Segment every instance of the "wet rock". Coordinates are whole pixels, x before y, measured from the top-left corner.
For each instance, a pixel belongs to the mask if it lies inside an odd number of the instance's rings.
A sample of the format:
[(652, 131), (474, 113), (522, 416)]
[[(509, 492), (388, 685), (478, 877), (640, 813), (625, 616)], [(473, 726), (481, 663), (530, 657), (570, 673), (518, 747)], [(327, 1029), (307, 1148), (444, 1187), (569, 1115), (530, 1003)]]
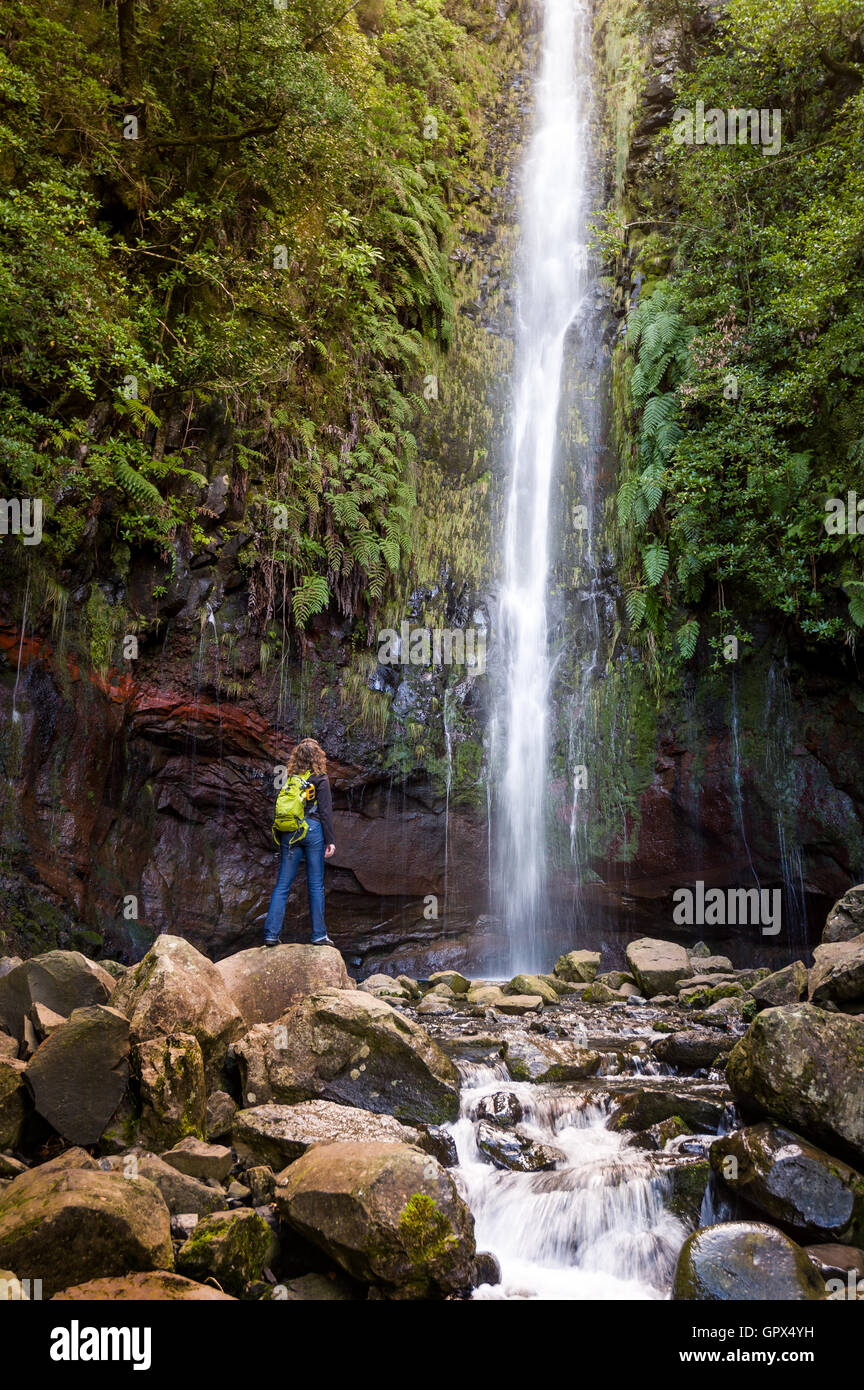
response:
[(139, 1140), (143, 1145), (160, 1149), (169, 1147), (190, 1135), (203, 1140), (207, 1106), (203, 1057), (198, 1041), (192, 1034), (176, 1034), (136, 1044), (133, 1050), (132, 1068), (140, 1096)]
[(518, 974), (512, 978), (505, 988), (505, 994), (512, 996), (540, 996), (544, 1004), (557, 1004), (559, 997), (557, 991), (538, 976), (534, 975)]
[(337, 1275), (312, 1273), (290, 1281), (280, 1287), (279, 1300), (290, 1301), (354, 1301), (362, 1296), (356, 1284)]
[(509, 1073), (513, 1080), (539, 1083), (580, 1080), (596, 1074), (600, 1065), (600, 1055), (597, 1051), (580, 1047), (577, 1043), (534, 1038), (512, 1038), (505, 1043), (505, 1062)]
[(237, 1301), (231, 1296), (210, 1285), (202, 1284), (173, 1273), (155, 1271), (110, 1278), (98, 1278), (68, 1288), (53, 1296), (53, 1301)]
[(200, 1221), (177, 1253), (177, 1267), (191, 1277), (199, 1279), (213, 1278), (226, 1290), (239, 1296), (250, 1282), (260, 1278), (264, 1268), (275, 1257), (274, 1240), (268, 1224), (254, 1211), (248, 1209), (214, 1212)]
[(864, 1107), (860, 1104), (864, 1088), (864, 1021), (841, 1013), (829, 1013), (807, 1003), (764, 1010), (758, 1015), (730, 1055), (727, 1070), (728, 1082), (745, 1113), (770, 1116), (814, 1141), (860, 1165), (864, 1160)]
[(418, 1144), (421, 1137), (419, 1131), (402, 1124), (390, 1115), (372, 1112), (324, 1100), (312, 1100), (293, 1105), (266, 1104), (238, 1111), (233, 1125), (233, 1145), (242, 1166), (265, 1163), (279, 1171), (301, 1156), (313, 1144), (345, 1141), (354, 1142), (382, 1142)]
[(132, 1041), (144, 1042), (156, 1037), (190, 1033), (197, 1038), (204, 1058), (205, 1074), (211, 1083), (216, 1081), (230, 1042), (243, 1032), (242, 1018), (227, 989), (219, 970), (187, 941), (168, 935), (159, 937), (140, 963), (129, 971), (117, 985), (111, 1003), (128, 1016)]
[(215, 967), (221, 977), (227, 991), (241, 1015), (246, 1029), (256, 1024), (276, 1021), (298, 999), (329, 987), (348, 988), (348, 976), (342, 956), (334, 947), (299, 944), (285, 944), (274, 948), (260, 947), (238, 952), (218, 962)]
[(677, 1160), (667, 1167), (661, 1167), (669, 1185), (669, 1194), (666, 1204), (669, 1211), (691, 1227), (698, 1227), (703, 1203), (711, 1174), (710, 1166), (707, 1157), (696, 1156), (683, 1162)]
[(38, 1002), (62, 1017), (67, 1017), (77, 1008), (106, 1003), (115, 987), (115, 981), (107, 972), (78, 952), (57, 950), (25, 961), (0, 978), (0, 1025), (21, 1042), (32, 1006)]
[(0, 1149), (14, 1149), (18, 1147), (22, 1129), (28, 1112), (32, 1105), (29, 1092), (24, 1084), (25, 1062), (10, 1058), (0, 1058)]
[(496, 1286), (500, 1284), (502, 1276), (500, 1264), (492, 1252), (485, 1251), (478, 1253), (475, 1259), (472, 1283), (475, 1288), (484, 1285)]
[(626, 1142), (625, 1146), (650, 1151), (662, 1151), (669, 1141), (682, 1135), (688, 1135), (693, 1133), (692, 1129), (678, 1116), (672, 1116), (645, 1130), (637, 1131)]
[(803, 1250), (783, 1233), (768, 1225), (754, 1222), (736, 1222), (702, 1228), (689, 1237), (680, 1253), (674, 1281), (673, 1299), (689, 1301), (812, 1301), (825, 1299), (825, 1284)]
[(408, 1145), (341, 1143), (314, 1147), (277, 1177), (276, 1202), (281, 1216), (294, 1229), (320, 1247), (354, 1279), (379, 1286), (398, 1297), (416, 1298), (457, 1293), (470, 1287), (474, 1269), (475, 1252), (473, 1218), (448, 1173), (428, 1155)]
[(0, 1196), (0, 1264), (12, 1266), (22, 1277), (41, 1278), (46, 1296), (87, 1280), (143, 1270), (173, 1270), (169, 1212), (157, 1188), (145, 1179), (130, 1179), (119, 1175), (80, 1168), (59, 1168), (43, 1165), (16, 1178)]
[(506, 1127), (513, 1127), (522, 1120), (524, 1113), (522, 1105), (517, 1096), (513, 1092), (502, 1091), (483, 1096), (477, 1106), (477, 1114), (478, 1118), (487, 1120), (499, 1126)]
[(564, 1159), (564, 1154), (559, 1150), (517, 1133), (499, 1129), (493, 1125), (483, 1122), (477, 1126), (476, 1136), (479, 1149), (488, 1156), (496, 1167), (518, 1172), (533, 1172), (551, 1170)]
[(822, 935), (822, 943), (830, 943), (852, 940), (864, 933), (864, 884), (851, 887), (834, 905), (828, 915)]
[(419, 1144), (424, 1150), (432, 1155), (445, 1168), (456, 1166), (458, 1162), (458, 1155), (455, 1141), (451, 1133), (446, 1129), (440, 1126), (427, 1125), (422, 1128)]
[(494, 1007), (497, 1012), (507, 1015), (522, 1016), (529, 1013), (540, 1013), (543, 1008), (543, 998), (538, 995), (507, 995), (502, 993), (501, 997), (495, 1002)]
[(679, 981), (695, 974), (685, 948), (677, 943), (649, 938), (641, 938), (628, 944), (626, 951), (627, 964), (645, 998), (673, 993)]
[(672, 1117), (677, 1117), (693, 1131), (715, 1133), (722, 1118), (724, 1107), (720, 1101), (678, 1090), (648, 1089), (627, 1094), (620, 1098), (611, 1110), (607, 1127), (616, 1131), (645, 1130)]
[(799, 1002), (805, 995), (807, 990), (808, 974), (807, 968), (802, 961), (797, 961), (767, 976), (755, 984), (749, 987), (748, 991), (759, 1008), (775, 1007), (780, 1005)]
[(187, 1137), (160, 1155), (163, 1161), (181, 1172), (205, 1182), (212, 1180), (222, 1183), (235, 1163), (231, 1149), (224, 1146), (208, 1144), (194, 1137)]
[(851, 1272), (856, 1281), (864, 1284), (864, 1249), (856, 1248), (846, 1245), (830, 1244), (805, 1245), (805, 1252), (819, 1271), (823, 1278), (838, 1278), (845, 1280)]
[(293, 1103), (320, 1098), (392, 1115), (406, 1123), (441, 1123), (458, 1115), (458, 1072), (451, 1061), (420, 1026), (383, 1001), (360, 991), (333, 991), (298, 1001), (277, 1025), (258, 1025), (233, 1047), (238, 1059), (247, 1107), (274, 1101)]
[(735, 1037), (721, 1035), (710, 1031), (688, 1030), (666, 1035), (652, 1043), (652, 1049), (658, 1060), (671, 1066), (694, 1070), (711, 1067), (733, 1048), (736, 1041)]
[(445, 985), (456, 995), (466, 995), (471, 987), (471, 981), (457, 971), (449, 970), (434, 972), (429, 978), (429, 985), (433, 988), (439, 985)]
[(830, 1002), (845, 1010), (849, 1004), (864, 1000), (864, 934), (853, 939), (817, 946), (814, 951), (814, 964), (809, 973), (808, 984), (809, 999), (815, 1005), (823, 1007)]
[(236, 1103), (228, 1093), (223, 1091), (214, 1091), (207, 1097), (205, 1113), (205, 1136), (210, 1143), (222, 1138), (230, 1133), (237, 1107)]
[(91, 1145), (98, 1141), (126, 1091), (129, 1077), (129, 1025), (125, 1015), (111, 1007), (93, 1005), (76, 1009), (42, 1044), (28, 1066), (25, 1077), (34, 1097), (35, 1109), (66, 1139), (74, 1144)]
[(713, 1143), (709, 1156), (713, 1170), (729, 1187), (771, 1219), (787, 1227), (797, 1239), (827, 1240), (860, 1244), (864, 1239), (864, 1176), (786, 1128), (765, 1122), (724, 1136)]
[(555, 975), (565, 981), (573, 983), (591, 983), (596, 977), (600, 966), (601, 958), (600, 953), (586, 950), (574, 950), (560, 956), (553, 967), (553, 971)]
[(99, 1167), (105, 1171), (118, 1173), (125, 1177), (142, 1177), (153, 1183), (158, 1189), (172, 1217), (180, 1215), (190, 1215), (203, 1216), (224, 1207), (224, 1194), (219, 1190), (194, 1177), (182, 1172), (156, 1155), (146, 1151), (133, 1150), (125, 1154), (109, 1156), (100, 1160)]

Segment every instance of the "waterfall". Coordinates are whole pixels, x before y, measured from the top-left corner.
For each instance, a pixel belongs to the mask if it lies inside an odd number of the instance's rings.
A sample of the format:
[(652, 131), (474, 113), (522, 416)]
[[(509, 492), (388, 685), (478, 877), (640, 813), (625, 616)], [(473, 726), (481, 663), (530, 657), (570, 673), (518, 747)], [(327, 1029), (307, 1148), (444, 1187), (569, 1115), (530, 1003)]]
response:
[(535, 121), (524, 167), (510, 454), (510, 484), (506, 512), (499, 619), (503, 665), (496, 723), (496, 759), (500, 807), (497, 841), (496, 908), (506, 927), (512, 971), (541, 965), (540, 937), (545, 915), (546, 825), (550, 755), (549, 689), (553, 666), (549, 652), (548, 590), (552, 553), (552, 492), (559, 455), (567, 337), (587, 293), (588, 154), (590, 15), (587, 0), (540, 0), (543, 19), (542, 51), (535, 91)]

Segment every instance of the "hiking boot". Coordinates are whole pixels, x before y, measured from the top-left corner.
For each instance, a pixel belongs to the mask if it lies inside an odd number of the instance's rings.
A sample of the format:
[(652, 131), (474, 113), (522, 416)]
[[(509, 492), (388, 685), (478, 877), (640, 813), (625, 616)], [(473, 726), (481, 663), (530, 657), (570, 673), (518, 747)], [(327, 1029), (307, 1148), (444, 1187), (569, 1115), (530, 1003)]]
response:
[(278, 939), (274, 940), (265, 940), (264, 946), (268, 948), (273, 948), (279, 946), (282, 942)]
[(317, 939), (312, 939), (311, 944), (318, 945), (325, 945), (334, 946), (335, 944), (329, 936)]

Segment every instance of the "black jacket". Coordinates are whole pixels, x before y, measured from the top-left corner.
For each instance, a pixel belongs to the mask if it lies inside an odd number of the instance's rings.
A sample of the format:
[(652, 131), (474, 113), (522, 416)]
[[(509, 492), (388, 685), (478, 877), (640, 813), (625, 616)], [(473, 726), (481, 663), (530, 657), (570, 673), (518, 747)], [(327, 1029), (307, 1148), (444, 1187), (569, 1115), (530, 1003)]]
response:
[(310, 814), (317, 813), (321, 822), (326, 846), (335, 842), (332, 815), (332, 796), (328, 777), (324, 775), (313, 775), (310, 780), (315, 788), (316, 798), (310, 809)]

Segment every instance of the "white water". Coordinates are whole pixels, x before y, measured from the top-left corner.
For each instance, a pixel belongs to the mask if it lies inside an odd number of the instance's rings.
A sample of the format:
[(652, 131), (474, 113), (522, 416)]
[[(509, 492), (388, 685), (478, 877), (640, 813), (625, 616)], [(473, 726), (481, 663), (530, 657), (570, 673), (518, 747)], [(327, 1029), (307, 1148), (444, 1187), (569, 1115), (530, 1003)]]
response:
[(544, 819), (548, 801), (550, 659), (548, 649), (547, 592), (550, 566), (551, 498), (559, 451), (561, 405), (567, 332), (577, 316), (588, 285), (585, 235), (588, 195), (588, 149), (590, 18), (587, 0), (541, 0), (544, 22), (540, 68), (536, 84), (535, 126), (525, 163), (521, 231), (522, 250), (514, 376), (509, 496), (506, 517), (500, 614), (504, 675), (497, 725), (502, 743), (497, 878), (500, 912), (506, 927), (513, 971), (537, 966), (545, 898), (546, 846)]
[[(461, 1117), (452, 1127), (459, 1157), (459, 1180), (475, 1218), (477, 1249), (491, 1251), (501, 1264), (501, 1284), (480, 1286), (473, 1296), (480, 1300), (646, 1300), (667, 1297), (677, 1256), (688, 1229), (664, 1207), (668, 1179), (657, 1172), (649, 1156), (624, 1147), (624, 1137), (605, 1128), (606, 1115), (600, 1106), (581, 1103), (576, 1097), (509, 1080), (505, 1068), (459, 1065), (469, 1084), (462, 1092)], [(492, 1166), (476, 1145), (477, 1108), (483, 1097), (503, 1090), (517, 1097), (522, 1107), (521, 1133), (563, 1151), (563, 1159), (554, 1170), (534, 1173), (507, 1172)]]

